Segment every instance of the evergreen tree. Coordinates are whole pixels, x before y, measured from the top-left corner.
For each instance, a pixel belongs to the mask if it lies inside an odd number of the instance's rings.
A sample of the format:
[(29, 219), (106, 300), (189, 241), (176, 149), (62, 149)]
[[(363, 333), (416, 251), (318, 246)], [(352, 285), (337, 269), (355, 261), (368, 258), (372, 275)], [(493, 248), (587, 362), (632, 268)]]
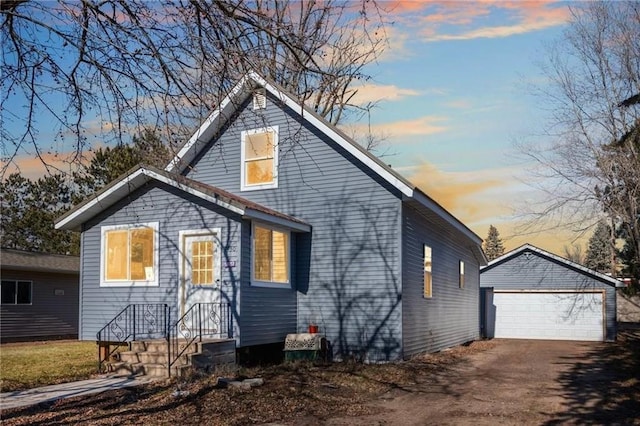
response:
[(165, 167), (170, 158), (171, 151), (161, 140), (153, 130), (146, 129), (140, 136), (134, 136), (130, 145), (118, 145), (114, 147), (99, 148), (88, 165), (84, 166), (80, 171), (74, 174), (74, 181), (77, 186), (78, 195), (81, 199), (93, 194), (138, 164), (143, 163), (161, 168)]
[(2, 209), (0, 233), (3, 247), (32, 251), (62, 254), (79, 254), (79, 236), (76, 232), (56, 230), (54, 226), (54, 220), (70, 209), (72, 205), (72, 190), (64, 176), (60, 174), (53, 175), (41, 178), (36, 181), (32, 181), (14, 173), (4, 181), (0, 183), (0, 194), (2, 198)]
[(612, 251), (611, 238), (611, 227), (601, 220), (597, 225), (592, 236), (589, 239), (585, 262), (585, 266), (602, 273), (607, 273), (611, 272), (612, 263), (611, 260)]
[(493, 225), (490, 225), (487, 238), (484, 242), (484, 250), (488, 260), (491, 261), (503, 255), (504, 253), (504, 247), (498, 231)]

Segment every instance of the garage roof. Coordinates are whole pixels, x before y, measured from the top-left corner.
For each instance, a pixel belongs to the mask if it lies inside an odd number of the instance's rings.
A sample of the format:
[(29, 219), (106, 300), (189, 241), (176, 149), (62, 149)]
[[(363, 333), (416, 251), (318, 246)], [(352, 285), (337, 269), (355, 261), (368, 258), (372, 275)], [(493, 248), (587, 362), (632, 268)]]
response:
[(570, 268), (591, 276), (616, 287), (624, 287), (624, 282), (606, 275), (569, 260), (546, 251), (530, 244), (525, 244), (493, 260), (486, 265), (488, 266), (481, 267), (481, 273), (491, 269), (496, 266), (527, 251), (536, 253), (545, 258), (565, 265)]

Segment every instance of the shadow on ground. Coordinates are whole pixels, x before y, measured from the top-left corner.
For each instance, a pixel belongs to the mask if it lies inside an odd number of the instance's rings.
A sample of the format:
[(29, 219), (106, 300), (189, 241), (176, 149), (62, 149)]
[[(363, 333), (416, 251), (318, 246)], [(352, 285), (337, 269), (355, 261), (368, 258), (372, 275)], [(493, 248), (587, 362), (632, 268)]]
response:
[(567, 358), (566, 362), (574, 365), (559, 377), (560, 393), (566, 399), (565, 408), (556, 419), (544, 423), (548, 425), (566, 424), (568, 422), (576, 424), (638, 424), (640, 420), (640, 327), (625, 327), (618, 332), (618, 341), (614, 344), (604, 344), (578, 358)]

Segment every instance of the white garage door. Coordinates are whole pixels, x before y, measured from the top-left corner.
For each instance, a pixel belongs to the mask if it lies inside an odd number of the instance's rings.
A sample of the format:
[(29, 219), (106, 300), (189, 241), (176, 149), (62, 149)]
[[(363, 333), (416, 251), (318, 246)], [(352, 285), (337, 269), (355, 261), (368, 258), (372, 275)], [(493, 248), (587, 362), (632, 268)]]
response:
[[(488, 307), (489, 322), (488, 326), (489, 330), (494, 325), (494, 337), (505, 338), (604, 341), (603, 312), (603, 293), (563, 292), (551, 292), (547, 293), (535, 292), (496, 292), (493, 296), (493, 306)], [(496, 319), (492, 324), (490, 320), (492, 316)]]

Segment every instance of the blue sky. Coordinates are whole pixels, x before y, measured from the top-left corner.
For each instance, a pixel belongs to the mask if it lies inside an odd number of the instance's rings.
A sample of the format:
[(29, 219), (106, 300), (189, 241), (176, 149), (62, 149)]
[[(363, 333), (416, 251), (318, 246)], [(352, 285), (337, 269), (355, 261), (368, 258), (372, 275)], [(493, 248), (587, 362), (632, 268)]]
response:
[(564, 245), (571, 245), (575, 236), (569, 231), (523, 235), (516, 217), (525, 212), (521, 204), (539, 197), (524, 181), (530, 180), (526, 165), (514, 145), (515, 141), (537, 141), (546, 123), (544, 108), (533, 94), (532, 85), (544, 85), (545, 80), (538, 65), (546, 59), (546, 45), (561, 38), (570, 14), (567, 2), (397, 2), (393, 13), (395, 22), (389, 32), (391, 49), (369, 71), (376, 80), (366, 86), (360, 96), (367, 100), (383, 98), (372, 114), (372, 124), (386, 136), (386, 161), (441, 203), (482, 237), (486, 236), (489, 225), (497, 226), (509, 250), (527, 242), (561, 254)]
[[(521, 182), (530, 179), (524, 171), (528, 165), (519, 160), (513, 142), (517, 140), (536, 140), (546, 122), (540, 100), (532, 96), (531, 84), (544, 85), (544, 79), (537, 64), (545, 61), (545, 45), (560, 38), (570, 15), (567, 2), (487, 1), (468, 2), (384, 1), (380, 4), (390, 10), (389, 20), (395, 23), (387, 28), (389, 46), (376, 63), (365, 69), (374, 79), (359, 89), (358, 98), (361, 102), (380, 101), (371, 118), (374, 130), (386, 136), (384, 160), (424, 190), (482, 237), (486, 236), (489, 224), (497, 226), (509, 250), (527, 242), (558, 253), (575, 238), (569, 231), (521, 236), (515, 214), (523, 213), (518, 206), (523, 202), (537, 197), (533, 190)], [(34, 157), (26, 155), (18, 161), (23, 174), (33, 176), (43, 172)], [(40, 138), (54, 139), (49, 128), (41, 128)]]

